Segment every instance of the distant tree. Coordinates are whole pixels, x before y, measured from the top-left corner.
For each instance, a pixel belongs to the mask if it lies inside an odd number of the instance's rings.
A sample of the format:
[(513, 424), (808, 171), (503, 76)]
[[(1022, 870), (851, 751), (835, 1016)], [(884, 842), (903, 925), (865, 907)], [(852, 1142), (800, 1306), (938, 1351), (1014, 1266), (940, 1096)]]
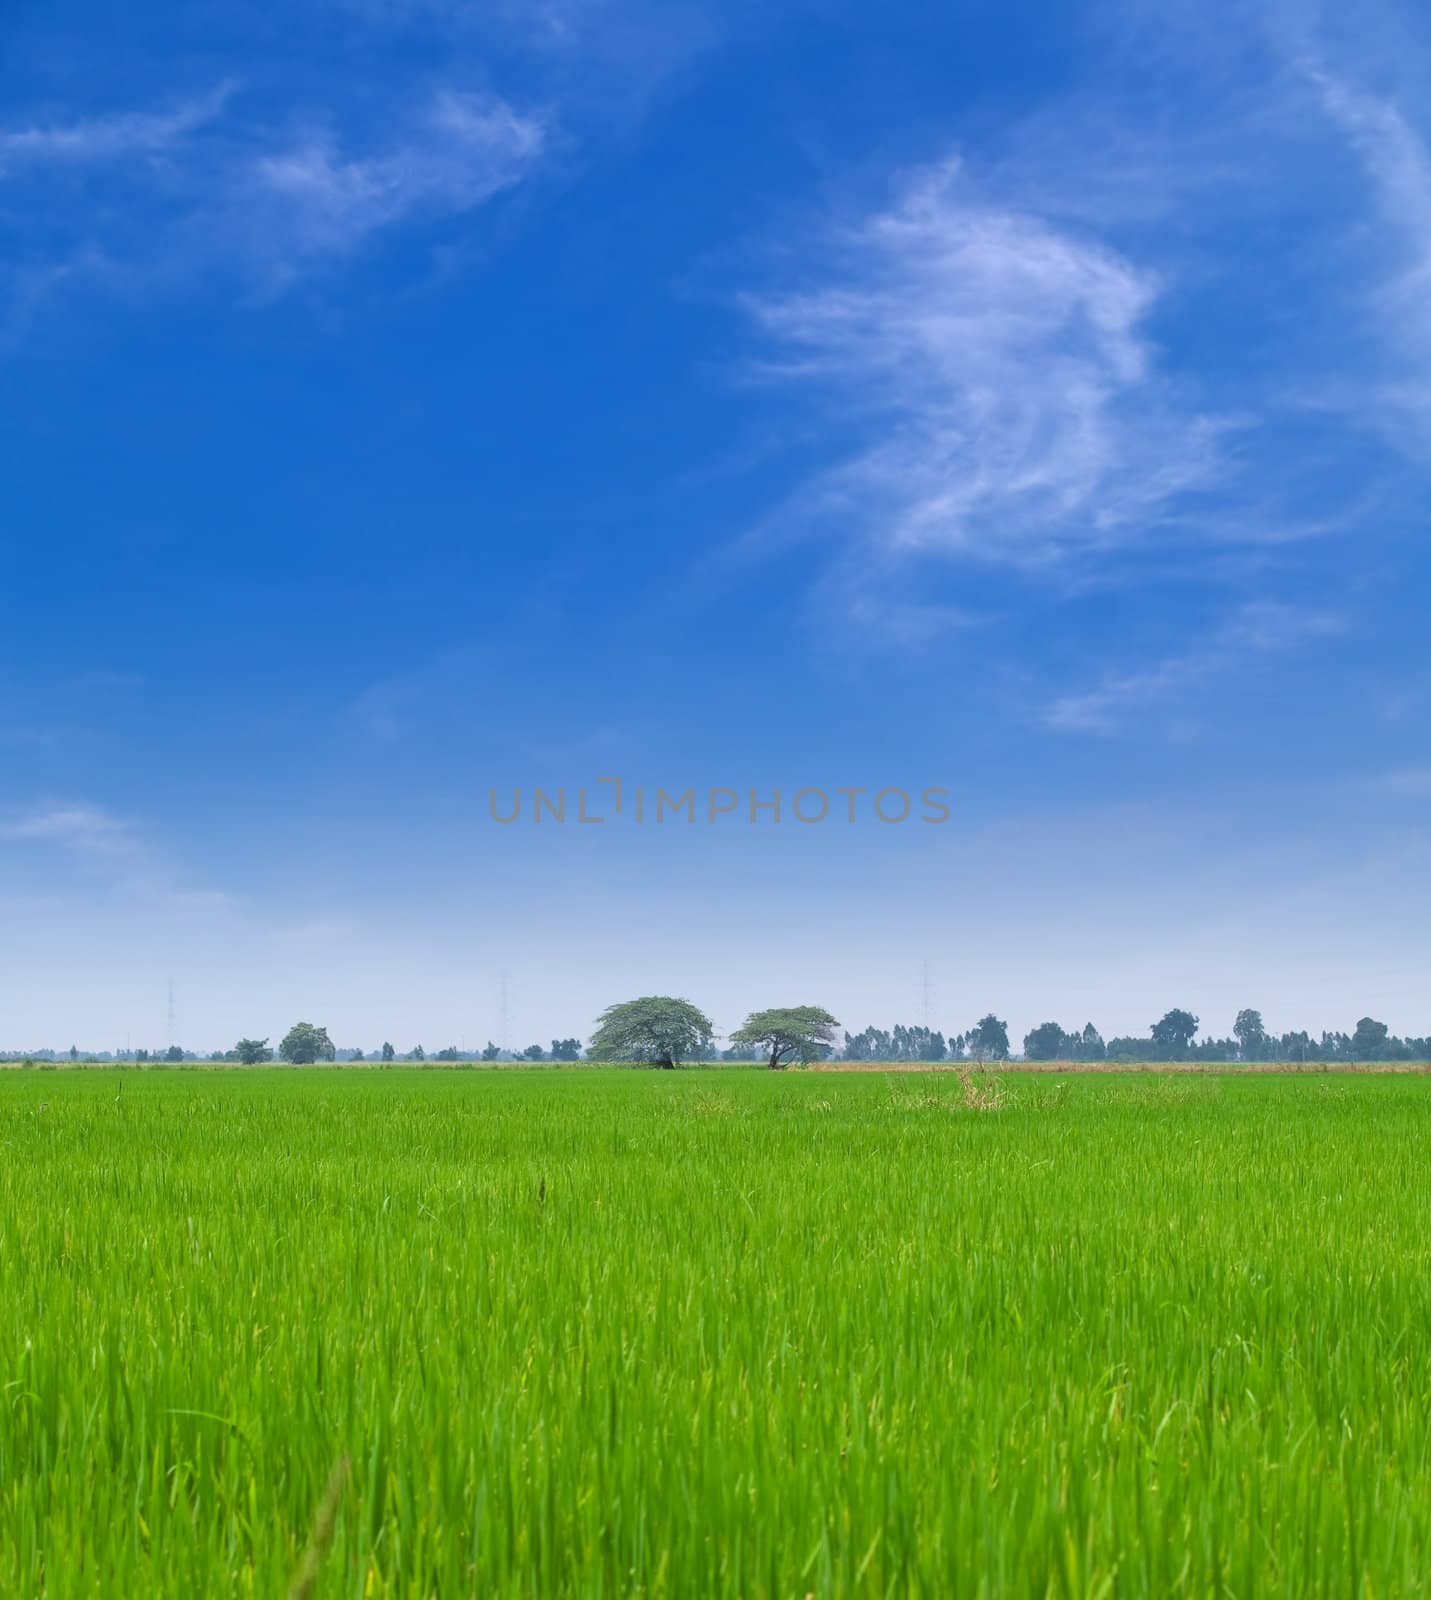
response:
[(384, 1063), (389, 1063), (393, 1061), (396, 1053), (393, 1045), (389, 1042), (384, 1042), (381, 1048), (380, 1057)]
[(922, 1025), (897, 1024), (889, 1031), (872, 1026), (860, 1032), (846, 1035), (842, 1052), (845, 1060), (932, 1062), (957, 1057), (960, 1052), (960, 1040), (953, 1036), (947, 1039), (941, 1032)]
[(971, 1031), (967, 1040), (972, 1053), (980, 1059), (1007, 1059), (1010, 1049), (1006, 1023), (991, 1013), (981, 1019)]
[(137, 1049), (134, 1054), (134, 1059), (136, 1063), (147, 1062), (150, 1058), (150, 1052), (146, 1049)]
[(1165, 1051), (1181, 1053), (1188, 1049), (1199, 1028), (1199, 1019), (1188, 1011), (1174, 1008), (1152, 1026), (1151, 1035), (1154, 1044)]
[(1047, 1022), (1026, 1033), (1024, 1040), (1024, 1056), (1031, 1060), (1055, 1060), (1068, 1055), (1067, 1041), (1068, 1037), (1060, 1025), (1054, 1022)]
[(410, 1053), (410, 1059), (417, 1062), (425, 1061), (426, 1057), (425, 1052), (422, 1046), (418, 1043)]
[(1111, 1036), (1106, 1043), (1106, 1060), (1146, 1060), (1151, 1058), (1154, 1048), (1150, 1039), (1146, 1037), (1124, 1036)]
[(729, 1036), (734, 1043), (762, 1047), (768, 1054), (768, 1065), (772, 1070), (786, 1067), (795, 1059), (805, 1062), (820, 1058), (831, 1046), (840, 1025), (829, 1012), (816, 1005), (766, 1009), (750, 1014), (743, 1025)]
[(461, 1055), (457, 1047), (447, 1047), (437, 1053), (434, 1059), (446, 1062), (455, 1062), (461, 1059)]
[(892, 1059), (906, 1061), (935, 1061), (944, 1059), (947, 1051), (947, 1046), (942, 1034), (932, 1031), (926, 1026), (896, 1025), (891, 1036)]
[(260, 1040), (245, 1038), (239, 1041), (235, 1047), (235, 1055), (240, 1063), (250, 1066), (272, 1061), (273, 1053), (269, 1046), (267, 1038)]
[(1350, 1052), (1352, 1060), (1367, 1060), (1378, 1059), (1386, 1053), (1389, 1032), (1388, 1025), (1368, 1017), (1362, 1017), (1358, 1022), (1350, 1043)]
[(337, 1054), (326, 1030), (305, 1022), (299, 1022), (293, 1026), (280, 1044), (279, 1051), (282, 1058), (293, 1064), (311, 1064), (319, 1060), (332, 1061)]
[(164, 1058), (167, 1063), (178, 1063), (183, 1061), (184, 1057), (184, 1053), (182, 1048), (176, 1045), (170, 1047), (166, 1050)]
[(1248, 1007), (1238, 1011), (1232, 1030), (1238, 1042), (1239, 1052), (1245, 1060), (1255, 1060), (1265, 1054), (1269, 1041), (1260, 1011)]
[(545, 1060), (545, 1052), (539, 1044), (534, 1043), (525, 1048), (522, 1054), (523, 1058), (535, 1062)]
[(1106, 1051), (1105, 1043), (1097, 1028), (1090, 1021), (1086, 1025), (1080, 1037), (1078, 1058), (1085, 1060), (1100, 1060), (1104, 1058)]
[(481, 1059), (485, 1062), (494, 1062), (501, 1058), (501, 1049), (489, 1040), (487, 1044), (481, 1052)]
[(609, 1006), (598, 1019), (587, 1054), (595, 1061), (644, 1061), (661, 1068), (672, 1069), (683, 1059), (691, 1059), (708, 1046), (714, 1030), (709, 1018), (686, 999), (663, 996), (648, 996)]
[(894, 1053), (893, 1037), (890, 1033), (873, 1026), (869, 1026), (859, 1032), (846, 1035), (844, 1056), (847, 1061), (876, 1061), (893, 1059)]
[(69, 1052), (70, 1061), (74, 1062), (78, 1061), (79, 1057), (77, 1046), (72, 1045)]
[(580, 1059), (581, 1051), (580, 1041), (575, 1038), (559, 1039), (554, 1039), (551, 1044), (550, 1058), (554, 1061), (576, 1061)]
[(357, 1049), (353, 1051), (350, 1059), (354, 1062), (364, 1062), (366, 1058), (363, 1049)]

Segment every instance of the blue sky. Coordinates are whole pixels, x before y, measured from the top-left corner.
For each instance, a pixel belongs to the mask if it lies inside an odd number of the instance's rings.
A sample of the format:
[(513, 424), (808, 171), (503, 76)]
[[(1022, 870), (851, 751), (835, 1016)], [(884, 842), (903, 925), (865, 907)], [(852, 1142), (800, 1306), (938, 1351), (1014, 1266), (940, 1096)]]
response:
[[(728, 1028), (759, 1004), (824, 1002), (851, 1028), (922, 1018), (954, 1032), (992, 1007), (1020, 1035), (1046, 1018), (1123, 1033), (1185, 1004), (1220, 1034), (1250, 1004), (1274, 1027), (1348, 1027), (1368, 1009), (1401, 1033), (1427, 1030), (1431, 936), (1431, 552), (1431, 25), (1415, 6), (1282, 4), (918, 5), (300, 0), (282, 14), (238, 0), (140, 10), (21, 0), (0, 21), (0, 626), (0, 1047), (166, 1043), (166, 983), (177, 986), (180, 1043), (206, 1046), (315, 1019), (344, 1043), (442, 1044), (497, 1035), (505, 972), (508, 1043), (581, 1033), (607, 1001), (652, 990), (690, 994)], [(495, 826), (488, 787), (579, 786), (611, 772), (653, 787), (948, 786), (948, 825)]]

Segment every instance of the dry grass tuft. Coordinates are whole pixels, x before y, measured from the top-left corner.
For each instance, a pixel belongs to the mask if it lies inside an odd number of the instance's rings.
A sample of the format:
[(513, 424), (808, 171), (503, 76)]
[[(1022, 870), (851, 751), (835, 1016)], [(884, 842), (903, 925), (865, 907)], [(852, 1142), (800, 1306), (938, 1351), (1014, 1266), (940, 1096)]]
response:
[(983, 1072), (977, 1076), (967, 1067), (962, 1067), (959, 1072), (965, 1108), (981, 1111), (997, 1110), (1003, 1105), (1005, 1097), (1004, 1087), (997, 1078)]
[(309, 1600), (316, 1584), (323, 1559), (332, 1542), (338, 1512), (349, 1475), (349, 1459), (345, 1455), (336, 1462), (315, 1515), (308, 1543), (289, 1592), (289, 1600)]

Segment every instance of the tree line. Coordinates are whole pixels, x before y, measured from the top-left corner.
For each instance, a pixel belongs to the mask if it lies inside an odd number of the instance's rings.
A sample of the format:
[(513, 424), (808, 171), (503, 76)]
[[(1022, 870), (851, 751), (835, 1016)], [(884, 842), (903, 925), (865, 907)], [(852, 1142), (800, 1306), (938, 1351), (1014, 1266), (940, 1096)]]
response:
[[(583, 1052), (582, 1040), (570, 1037), (511, 1051), (491, 1043), (471, 1052), (450, 1045), (428, 1054), (420, 1044), (400, 1053), (387, 1041), (375, 1052), (336, 1048), (325, 1027), (297, 1022), (274, 1049), (267, 1038), (243, 1038), (231, 1049), (198, 1056), (173, 1045), (163, 1052), (138, 1050), (129, 1058), (139, 1063), (208, 1060), (258, 1065), (278, 1059), (297, 1065), (330, 1062), (580, 1061), (632, 1061), (670, 1068), (682, 1062), (763, 1061), (772, 1068), (829, 1059), (881, 1062), (1003, 1061), (1014, 1058), (1006, 1022), (990, 1011), (964, 1031), (947, 1035), (927, 1026), (870, 1027), (848, 1034), (829, 1012), (811, 1004), (752, 1012), (721, 1049), (712, 1021), (687, 999), (650, 995), (606, 1008)], [(1044, 1022), (1023, 1035), (1023, 1058), (1032, 1061), (1362, 1062), (1431, 1060), (1431, 1036), (1398, 1038), (1380, 1020), (1362, 1016), (1351, 1033), (1325, 1030), (1315, 1039), (1308, 1031), (1269, 1032), (1258, 1009), (1240, 1009), (1227, 1036), (1198, 1038), (1201, 1020), (1185, 1008), (1173, 1008), (1150, 1026), (1148, 1035), (1104, 1037), (1092, 1022), (1068, 1031), (1056, 1022)], [(73, 1046), (67, 1054), (72, 1061), (116, 1059), (112, 1056), (83, 1055)], [(24, 1059), (54, 1061), (58, 1052), (32, 1052)]]
[[(1431, 1036), (1402, 1038), (1391, 1034), (1386, 1024), (1370, 1017), (1359, 1018), (1352, 1033), (1324, 1030), (1318, 1037), (1305, 1030), (1274, 1034), (1266, 1028), (1260, 1011), (1247, 1007), (1238, 1012), (1228, 1036), (1197, 1038), (1201, 1019), (1184, 1008), (1174, 1008), (1150, 1025), (1148, 1034), (1104, 1037), (1091, 1021), (1081, 1029), (1067, 1029), (1055, 1022), (1044, 1022), (1023, 1035), (1023, 1059), (1039, 1061), (1088, 1061), (1323, 1062), (1410, 1061), (1431, 1059)], [(964, 1034), (946, 1036), (922, 1027), (869, 1028), (847, 1037), (843, 1057), (850, 1060), (930, 1061), (953, 1059), (1010, 1059), (1012, 1054), (1006, 1023), (989, 1013)]]

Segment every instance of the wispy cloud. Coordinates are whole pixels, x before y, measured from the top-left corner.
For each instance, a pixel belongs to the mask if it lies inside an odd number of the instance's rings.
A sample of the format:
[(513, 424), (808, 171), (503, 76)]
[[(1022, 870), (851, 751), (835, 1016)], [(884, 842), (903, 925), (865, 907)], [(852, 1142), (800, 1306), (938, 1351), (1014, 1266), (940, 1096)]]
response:
[(74, 801), (33, 807), (0, 816), (0, 845), (24, 852), (57, 851), (70, 858), (90, 887), (119, 892), (132, 902), (163, 909), (209, 911), (223, 910), (232, 903), (227, 895), (193, 887), (168, 853), (162, 850), (132, 820), (87, 802)]
[[(745, 0), (489, 0), (316, 0), (285, 11), (283, 50), (261, 48), (273, 36), (273, 12), (251, 0), (229, 0), (222, 6), (236, 80), (188, 98), (94, 110), (88, 102), (0, 123), (0, 333), (28, 328), (47, 302), (97, 286), (133, 297), (218, 281), (264, 299), (351, 261), (383, 240), (421, 236), (420, 229), (470, 216), (544, 167), (638, 121), (726, 39), (772, 26), (774, 12)], [(192, 82), (201, 58), (186, 58), (176, 40), (173, 56), (156, 59), (174, 82)], [(435, 240), (433, 265), (471, 257), (471, 241)], [(334, 29), (344, 48), (334, 57)]]
[(1403, 109), (1387, 97), (1366, 93), (1319, 67), (1306, 70), (1320, 93), (1323, 105), (1361, 160), (1373, 188), (1378, 276), (1371, 287), (1368, 304), (1381, 344), (1380, 359), (1369, 386), (1373, 410), (1387, 423), (1397, 443), (1420, 457), (1431, 453), (1431, 147)]
[(548, 141), (547, 119), (492, 95), (441, 86), (364, 132), (316, 110), (261, 117), (230, 84), (176, 106), (0, 130), (0, 193), (10, 186), (42, 223), (20, 236), (10, 254), (9, 291), (12, 318), (30, 312), (49, 294), (77, 284), (241, 280), (271, 295), (313, 272), (349, 258), (384, 233), (466, 215), (528, 176), (541, 159)]
[(213, 123), (220, 116), (233, 91), (231, 85), (221, 84), (204, 96), (183, 102), (168, 111), (135, 111), (56, 122), (31, 124), (0, 133), (0, 179), (29, 166), (105, 163), (136, 155), (161, 155), (178, 149), (197, 131)]
[(1347, 630), (1344, 617), (1313, 609), (1300, 609), (1278, 602), (1267, 601), (1244, 604), (1192, 649), (1166, 656), (1142, 668), (1105, 674), (1093, 688), (1056, 698), (1040, 719), (1052, 731), (1068, 734), (1113, 735), (1137, 715), (1178, 703), (1209, 682), (1245, 667), (1251, 660), (1285, 653), (1317, 639), (1333, 637)]
[(1189, 500), (1226, 469), (1220, 442), (1229, 424), (1184, 402), (1163, 373), (1145, 325), (1161, 290), (1160, 278), (1096, 238), (987, 197), (957, 161), (913, 175), (890, 208), (837, 228), (821, 255), (828, 264), (803, 285), (746, 302), (772, 344), (766, 374), (817, 385), (859, 423), (868, 440), (805, 487), (788, 514), (841, 530), (884, 555), (948, 555), (1040, 565), (1070, 552), (1144, 541), (1185, 514)]
[(1382, 774), (1371, 781), (1371, 786), (1379, 791), (1399, 798), (1416, 799), (1431, 799), (1431, 766), (1406, 768)]
[(525, 176), (540, 157), (547, 133), (541, 120), (490, 97), (443, 91), (433, 99), (406, 134), (370, 155), (348, 153), (331, 131), (314, 132), (279, 150), (254, 156), (234, 177), (226, 209), (232, 223), (257, 229), (254, 251), (280, 279), (294, 275), (319, 259), (350, 254), (381, 230), (406, 221), (467, 213)]
[(101, 809), (83, 804), (65, 804), (22, 812), (7, 819), (0, 818), (0, 840), (54, 844), (86, 856), (111, 858), (134, 855), (139, 850), (139, 842), (131, 825), (122, 819)]

